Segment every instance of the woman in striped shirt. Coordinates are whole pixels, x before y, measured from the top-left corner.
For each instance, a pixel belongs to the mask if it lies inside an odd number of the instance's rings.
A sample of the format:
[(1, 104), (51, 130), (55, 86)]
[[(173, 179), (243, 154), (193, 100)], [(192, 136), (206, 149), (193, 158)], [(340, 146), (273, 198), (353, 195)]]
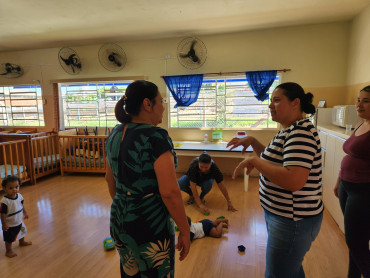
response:
[(258, 156), (251, 157), (243, 161), (235, 168), (233, 179), (241, 169), (246, 168), (248, 175), (255, 167), (260, 173), (260, 187), (259, 192), (261, 205), (264, 210), (268, 236), (266, 255), (266, 268), (265, 277), (305, 277), (302, 263), (305, 255), (319, 232), (321, 226), (323, 210), (322, 195), (321, 162), (321, 146), (317, 131), (310, 121), (303, 118), (303, 113), (315, 114), (315, 107), (312, 103), (313, 96), (310, 92), (306, 94), (301, 86), (295, 83), (284, 83), (277, 86), (272, 94), (270, 108), (272, 119), (281, 124), (281, 129), (266, 148), (255, 138), (250, 136), (240, 139), (234, 138), (228, 144), (232, 149), (240, 145), (244, 147), (243, 152), (250, 144)]

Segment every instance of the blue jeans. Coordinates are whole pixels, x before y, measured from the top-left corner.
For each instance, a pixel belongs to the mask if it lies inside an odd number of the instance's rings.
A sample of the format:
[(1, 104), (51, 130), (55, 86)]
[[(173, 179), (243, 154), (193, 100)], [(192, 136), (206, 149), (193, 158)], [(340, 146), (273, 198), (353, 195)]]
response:
[[(190, 187), (190, 180), (188, 176), (187, 175), (183, 175), (178, 181), (179, 187), (180, 185), (180, 190), (184, 191), (185, 192), (191, 196), (193, 196), (193, 194)], [(212, 189), (213, 179), (209, 179), (209, 180), (204, 181), (197, 185), (201, 187), (201, 190), (200, 199), (203, 199), (208, 192)]]
[(315, 239), (320, 231), (323, 214), (322, 212), (318, 215), (297, 221), (294, 221), (288, 218), (276, 215), (265, 210), (265, 218), (268, 235), (268, 239), (266, 253), (266, 267), (265, 278), (304, 278), (305, 276), (302, 264), (305, 254), (310, 248), (311, 244)]

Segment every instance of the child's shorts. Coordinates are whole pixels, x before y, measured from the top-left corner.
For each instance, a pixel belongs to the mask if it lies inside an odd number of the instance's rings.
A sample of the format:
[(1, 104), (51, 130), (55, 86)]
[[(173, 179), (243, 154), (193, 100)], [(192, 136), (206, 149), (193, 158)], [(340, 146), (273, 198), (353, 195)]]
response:
[(209, 236), (209, 234), (211, 230), (214, 226), (212, 221), (208, 219), (204, 219), (200, 221), (202, 223), (203, 229), (205, 236)]
[(3, 231), (3, 237), (5, 242), (11, 243), (22, 238), (26, 235), (27, 231), (23, 223), (19, 225), (14, 227), (8, 227), (10, 228), (6, 231)]

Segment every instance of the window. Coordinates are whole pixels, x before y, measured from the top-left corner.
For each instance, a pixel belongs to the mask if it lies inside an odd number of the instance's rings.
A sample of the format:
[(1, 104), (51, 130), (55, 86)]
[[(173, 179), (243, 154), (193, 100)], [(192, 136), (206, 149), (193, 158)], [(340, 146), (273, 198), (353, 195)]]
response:
[(35, 86), (0, 86), (0, 126), (45, 126), (44, 120), (42, 98), (42, 91), (40, 86)]
[(61, 93), (62, 98), (63, 114), (61, 118), (64, 120), (64, 127), (83, 127), (87, 126), (94, 127), (111, 127), (116, 125), (117, 123), (114, 112), (114, 108), (116, 103), (124, 93), (127, 87), (133, 81), (99, 82), (67, 83), (63, 83), (59, 84), (59, 90)]
[(269, 91), (269, 98), (262, 102), (256, 99), (253, 92), (249, 86), (245, 76), (235, 76), (231, 77), (224, 76), (216, 78), (204, 78), (202, 86), (197, 102), (185, 108), (173, 108), (176, 103), (171, 94), (170, 97), (170, 127), (173, 128), (264, 128), (277, 128), (277, 123), (272, 121), (268, 106), (269, 106), (271, 94), (274, 89), (280, 82), (280, 77), (277, 76)]

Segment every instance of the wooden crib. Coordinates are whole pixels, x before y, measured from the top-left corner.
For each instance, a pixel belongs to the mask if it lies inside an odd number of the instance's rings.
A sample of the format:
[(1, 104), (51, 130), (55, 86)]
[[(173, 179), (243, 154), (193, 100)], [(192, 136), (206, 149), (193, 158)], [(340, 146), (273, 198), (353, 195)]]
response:
[(29, 170), (30, 168), (29, 160), (27, 160), (27, 155), (25, 151), (26, 149), (26, 138), (21, 140), (17, 140), (6, 142), (0, 142), (0, 175), (1, 179), (2, 179), (9, 175), (15, 175), (19, 177), (23, 183), (31, 180), (31, 175)]
[(32, 184), (35, 184), (37, 179), (44, 176), (54, 173), (60, 170), (59, 161), (58, 137), (56, 133), (52, 132), (41, 132), (37, 133), (22, 134), (8, 133), (0, 133), (0, 142), (10, 142), (14, 141), (25, 140), (23, 153), (25, 161), (24, 162), (25, 166), (24, 170), (27, 174)]
[(59, 133), (59, 150), (60, 158), (61, 176), (66, 172), (82, 172), (105, 173), (106, 169), (105, 154), (105, 142), (107, 138), (107, 135), (98, 135), (94, 136), (90, 135), (64, 135), (61, 133)]
[(31, 148), (31, 169), (33, 169), (33, 179), (32, 183), (34, 184), (38, 178), (60, 171), (59, 155), (58, 140), (58, 135), (55, 133), (48, 133), (44, 136), (36, 137), (32, 137), (30, 142)]

